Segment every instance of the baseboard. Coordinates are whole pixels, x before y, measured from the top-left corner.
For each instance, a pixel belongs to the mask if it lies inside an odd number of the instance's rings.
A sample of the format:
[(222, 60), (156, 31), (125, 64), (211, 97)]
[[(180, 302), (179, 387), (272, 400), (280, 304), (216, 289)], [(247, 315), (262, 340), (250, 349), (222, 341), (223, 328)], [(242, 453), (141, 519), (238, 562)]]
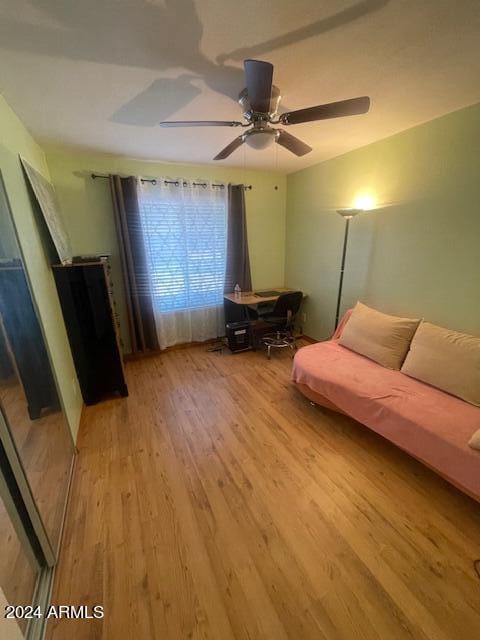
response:
[[(128, 362), (140, 360), (145, 358), (158, 356), (172, 351), (185, 349), (197, 346), (206, 346), (217, 343), (222, 338), (218, 338), (214, 339), (210, 339), (205, 341), (197, 341), (178, 344), (160, 350), (153, 350), (146, 352), (122, 354), (124, 362)], [(296, 336), (296, 340), (302, 339), (312, 344), (320, 341), (304, 334)]]
[(184, 349), (191, 347), (198, 346), (213, 344), (217, 342), (223, 338), (215, 338), (213, 339), (209, 339), (205, 341), (195, 341), (173, 345), (164, 349), (153, 350), (146, 352), (133, 353), (123, 354), (123, 358), (124, 362), (134, 361), (148, 357), (152, 357), (160, 355), (172, 351)]

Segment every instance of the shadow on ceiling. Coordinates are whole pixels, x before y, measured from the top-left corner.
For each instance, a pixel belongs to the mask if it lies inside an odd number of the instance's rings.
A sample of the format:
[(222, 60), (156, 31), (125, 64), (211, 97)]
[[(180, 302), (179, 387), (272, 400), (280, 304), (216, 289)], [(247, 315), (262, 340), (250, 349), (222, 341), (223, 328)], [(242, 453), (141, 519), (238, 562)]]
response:
[(193, 0), (164, 0), (163, 4), (155, 0), (80, 0), (28, 0), (41, 17), (36, 24), (10, 16), (2, 17), (0, 24), (0, 40), (3, 48), (30, 52), (43, 55), (163, 71), (180, 68), (190, 71), (175, 78), (159, 78), (138, 95), (117, 110), (109, 119), (114, 122), (139, 126), (154, 126), (160, 121), (168, 118), (192, 101), (202, 91), (192, 82), (202, 80), (210, 89), (235, 101), (244, 85), (244, 73), (242, 68), (225, 64), (226, 59), (239, 60), (264, 54), (343, 26), (381, 9), (391, 0), (360, 0), (351, 6), (333, 15), (254, 46), (235, 50), (218, 56), (216, 61), (209, 60), (201, 51), (203, 28)]

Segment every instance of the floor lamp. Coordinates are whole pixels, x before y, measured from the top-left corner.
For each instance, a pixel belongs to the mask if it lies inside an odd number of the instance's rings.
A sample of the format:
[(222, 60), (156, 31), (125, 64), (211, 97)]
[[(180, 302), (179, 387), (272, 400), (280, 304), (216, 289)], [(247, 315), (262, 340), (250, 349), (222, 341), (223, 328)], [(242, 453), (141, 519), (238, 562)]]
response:
[(339, 285), (337, 304), (335, 320), (335, 329), (338, 327), (341, 303), (344, 273), (345, 263), (346, 256), (350, 222), (355, 216), (364, 211), (364, 209), (341, 209), (336, 212), (345, 219), (345, 229), (341, 265)]

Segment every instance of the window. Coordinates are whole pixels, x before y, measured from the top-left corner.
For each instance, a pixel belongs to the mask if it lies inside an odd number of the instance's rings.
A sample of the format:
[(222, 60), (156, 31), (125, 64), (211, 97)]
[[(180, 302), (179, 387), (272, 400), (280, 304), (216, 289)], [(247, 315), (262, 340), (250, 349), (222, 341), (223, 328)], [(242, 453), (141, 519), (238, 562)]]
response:
[(217, 306), (222, 305), (225, 273), (227, 213), (225, 186), (199, 185), (178, 180), (172, 184), (163, 180), (153, 184), (140, 182), (139, 193), (140, 216), (147, 257), (147, 269), (150, 290), (155, 308), (162, 313)]

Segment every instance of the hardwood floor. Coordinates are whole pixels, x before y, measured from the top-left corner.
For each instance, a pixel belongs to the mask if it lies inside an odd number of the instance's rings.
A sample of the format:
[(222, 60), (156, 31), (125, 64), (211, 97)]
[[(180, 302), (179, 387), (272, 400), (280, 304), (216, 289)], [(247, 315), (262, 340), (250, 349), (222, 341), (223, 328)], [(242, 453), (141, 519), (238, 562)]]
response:
[(79, 453), (64, 543), (54, 590), (54, 604), (103, 604), (105, 620), (63, 620), (50, 623), (47, 636), (52, 640), (108, 639), (175, 640), (191, 639), (240, 640), (472, 640), (480, 635), (480, 582), (471, 564), (480, 554), (480, 506), (381, 438), (349, 419), (312, 406), (289, 383), (291, 360), (287, 353), (275, 353), (269, 363), (261, 353), (226, 354), (207, 353), (204, 347), (193, 347), (127, 364), (130, 398), (110, 401), (88, 408), (80, 431)]

